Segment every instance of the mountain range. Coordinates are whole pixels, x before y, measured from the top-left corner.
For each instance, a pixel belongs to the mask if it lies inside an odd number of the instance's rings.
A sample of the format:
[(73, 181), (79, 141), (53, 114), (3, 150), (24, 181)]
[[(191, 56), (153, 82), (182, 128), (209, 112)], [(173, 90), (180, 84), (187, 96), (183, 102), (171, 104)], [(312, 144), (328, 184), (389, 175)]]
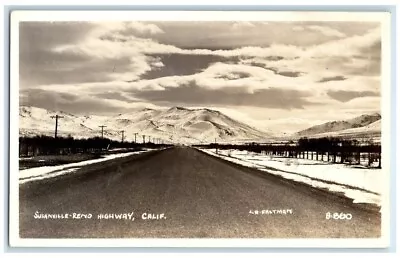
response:
[(66, 136), (70, 135), (77, 138), (84, 138), (96, 136), (101, 136), (101, 130), (99, 126), (104, 125), (104, 136), (113, 139), (122, 139), (121, 131), (124, 130), (125, 139), (131, 141), (135, 140), (135, 133), (137, 133), (136, 142), (142, 142), (144, 134), (146, 136), (145, 141), (148, 141), (149, 136), (151, 141), (156, 138), (168, 143), (179, 143), (190, 144), (218, 142), (224, 142), (263, 141), (271, 135), (266, 132), (256, 129), (246, 124), (233, 119), (221, 112), (206, 108), (200, 109), (191, 109), (180, 107), (174, 107), (167, 109), (148, 109), (150, 108), (139, 109), (132, 112), (113, 116), (79, 116), (63, 112), (56, 112), (34, 107), (21, 106), (19, 112), (20, 124), (20, 135), (29, 136), (41, 134), (46, 135), (54, 135), (55, 121), (50, 117), (57, 114), (63, 117), (58, 120), (58, 135), (62, 136)]
[(145, 135), (145, 142), (155, 139), (160, 139), (164, 142), (169, 143), (197, 144), (214, 142), (225, 143), (260, 142), (288, 140), (297, 139), (301, 137), (320, 137), (333, 136), (356, 139), (365, 138), (380, 141), (381, 131), (381, 115), (377, 113), (362, 115), (349, 120), (333, 121), (314, 126), (285, 137), (277, 137), (270, 132), (262, 131), (230, 117), (219, 111), (205, 108), (197, 109), (192, 109), (181, 107), (175, 107), (164, 109), (157, 109), (143, 108), (127, 113), (110, 116), (98, 116), (94, 115), (88, 116), (71, 114), (64, 112), (57, 112), (29, 106), (20, 106), (19, 113), (19, 122), (20, 128), (19, 132), (21, 136), (48, 135), (54, 135), (55, 121), (51, 117), (57, 114), (62, 117), (58, 122), (58, 135), (63, 136), (71, 135), (76, 138), (85, 138), (97, 136), (101, 136), (101, 130), (99, 126), (104, 126), (104, 136), (116, 140), (121, 140), (122, 135), (121, 131), (124, 130), (125, 140), (131, 141), (135, 140), (135, 133), (137, 142), (142, 142)]

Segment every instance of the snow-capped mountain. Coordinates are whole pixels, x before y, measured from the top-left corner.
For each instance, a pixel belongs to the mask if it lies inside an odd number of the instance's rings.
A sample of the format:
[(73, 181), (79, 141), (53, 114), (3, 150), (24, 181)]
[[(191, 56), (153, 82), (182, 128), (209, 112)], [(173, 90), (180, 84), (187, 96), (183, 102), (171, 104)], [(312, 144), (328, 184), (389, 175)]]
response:
[[(129, 113), (121, 114), (114, 116), (79, 116), (62, 112), (57, 112), (57, 114), (63, 116), (58, 123), (58, 135), (63, 136), (70, 135), (77, 138), (82, 137), (87, 137), (100, 136), (101, 132), (100, 125), (105, 125), (104, 132), (104, 136), (114, 139), (121, 139), (121, 131), (125, 130), (125, 139), (133, 142), (135, 133), (137, 133), (137, 142), (143, 142), (142, 136), (146, 135), (146, 140), (156, 138), (162, 139), (164, 142), (179, 143), (208, 143), (216, 141), (221, 142), (261, 141), (271, 136), (267, 133), (256, 129), (250, 126), (229, 117), (218, 111), (207, 109), (191, 109), (180, 107), (175, 107), (167, 109), (140, 109)], [(55, 127), (55, 121), (51, 118), (56, 112), (34, 107), (20, 106), (20, 135), (36, 135), (40, 134), (53, 135)]]
[(323, 137), (332, 136), (348, 138), (357, 139), (363, 138), (364, 139), (369, 139), (380, 140), (381, 132), (381, 115), (378, 113), (374, 113), (372, 114), (362, 115), (349, 120), (328, 122), (323, 124), (314, 126), (296, 133), (294, 136), (297, 137)]
[(363, 141), (364, 140), (369, 141), (371, 140), (375, 142), (380, 142), (381, 140), (381, 120), (372, 123), (366, 126), (362, 127), (353, 128), (332, 132), (322, 133), (314, 135), (312, 136), (315, 137), (325, 137), (329, 136), (334, 137), (338, 137), (351, 139), (355, 139)]
[(69, 134), (73, 135), (76, 132), (81, 132), (85, 135), (88, 134), (93, 133), (93, 129), (88, 127), (82, 123), (84, 119), (74, 115), (67, 113), (63, 112), (59, 112), (49, 111), (44, 109), (32, 107), (21, 106), (19, 110), (19, 117), (20, 135), (38, 135), (36, 134), (52, 135), (54, 134), (55, 124), (55, 120), (51, 117), (58, 114), (61, 118), (59, 120), (59, 130), (62, 126), (63, 130), (60, 130), (60, 135), (65, 136)]
[(352, 119), (340, 121), (335, 121), (329, 122), (319, 125), (313, 126), (307, 129), (297, 132), (296, 135), (301, 136), (308, 136), (323, 133), (332, 132), (336, 132), (350, 129), (359, 128), (365, 127), (377, 121), (381, 120), (381, 115), (378, 113), (373, 113), (375, 114), (362, 115)]

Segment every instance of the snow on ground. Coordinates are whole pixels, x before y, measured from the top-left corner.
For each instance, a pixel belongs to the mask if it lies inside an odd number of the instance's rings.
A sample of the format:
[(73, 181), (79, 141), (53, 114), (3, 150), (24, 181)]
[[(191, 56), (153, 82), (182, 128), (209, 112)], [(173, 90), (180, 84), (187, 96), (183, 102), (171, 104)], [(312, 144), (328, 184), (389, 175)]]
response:
[(31, 181), (40, 180), (57, 176), (64, 174), (71, 173), (86, 165), (102, 162), (118, 158), (125, 157), (132, 155), (140, 154), (146, 152), (153, 150), (151, 149), (145, 149), (147, 150), (133, 152), (113, 154), (106, 155), (102, 158), (89, 160), (61, 165), (55, 166), (48, 166), (38, 167), (21, 170), (19, 172), (19, 180), (20, 184), (22, 184)]
[(381, 206), (382, 183), (383, 185), (382, 176), (383, 171), (380, 169), (370, 169), (353, 167), (343, 164), (334, 164), (322, 161), (279, 157), (275, 156), (264, 155), (257, 153), (245, 151), (231, 150), (218, 150), (218, 154), (215, 153), (215, 149), (199, 149), (207, 153), (244, 166), (251, 167), (292, 180), (305, 183), (313, 187), (326, 189), (333, 192), (339, 192), (352, 199), (354, 203), (371, 203)]
[(19, 160), (30, 160), (34, 158), (35, 157), (20, 157)]

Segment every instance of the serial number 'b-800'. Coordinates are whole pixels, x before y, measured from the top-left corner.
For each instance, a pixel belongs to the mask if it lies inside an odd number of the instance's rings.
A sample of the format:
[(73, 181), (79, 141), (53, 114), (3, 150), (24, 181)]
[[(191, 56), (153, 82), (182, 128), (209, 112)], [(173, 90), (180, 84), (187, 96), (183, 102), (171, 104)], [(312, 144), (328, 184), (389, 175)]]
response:
[(326, 219), (328, 220), (332, 219), (337, 220), (350, 220), (352, 219), (352, 215), (351, 213), (347, 213), (339, 212), (341, 213), (334, 212), (336, 213), (327, 212), (326, 215)]

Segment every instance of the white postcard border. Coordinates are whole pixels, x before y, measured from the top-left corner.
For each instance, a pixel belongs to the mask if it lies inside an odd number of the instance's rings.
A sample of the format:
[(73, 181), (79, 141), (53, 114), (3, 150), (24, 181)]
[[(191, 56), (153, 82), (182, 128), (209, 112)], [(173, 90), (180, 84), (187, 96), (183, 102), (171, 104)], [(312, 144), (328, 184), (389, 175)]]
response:
[[(248, 11), (241, 12), (237, 11), (13, 11), (11, 15), (10, 30), (10, 177), (10, 208), (9, 212), (10, 224), (10, 245), (14, 247), (299, 247), (303, 248), (316, 247), (351, 248), (383, 248), (389, 246), (390, 228), (390, 174), (391, 170), (390, 163), (391, 142), (390, 135), (396, 132), (391, 132), (390, 122), (391, 118), (391, 71), (390, 66), (391, 62), (390, 43), (390, 13), (380, 12), (312, 12), (264, 11), (260, 12)], [(19, 222), (18, 216), (19, 212), (18, 154), (19, 148), (18, 142), (19, 114), (19, 22), (25, 21), (115, 21), (132, 20), (132, 16), (139, 21), (165, 21), (169, 20), (180, 21), (302, 21), (372, 21), (381, 22), (382, 30), (381, 108), (382, 114), (382, 171), (385, 171), (385, 185), (388, 190), (382, 197), (382, 237), (377, 239), (241, 239), (107, 239), (23, 239), (18, 236)]]

